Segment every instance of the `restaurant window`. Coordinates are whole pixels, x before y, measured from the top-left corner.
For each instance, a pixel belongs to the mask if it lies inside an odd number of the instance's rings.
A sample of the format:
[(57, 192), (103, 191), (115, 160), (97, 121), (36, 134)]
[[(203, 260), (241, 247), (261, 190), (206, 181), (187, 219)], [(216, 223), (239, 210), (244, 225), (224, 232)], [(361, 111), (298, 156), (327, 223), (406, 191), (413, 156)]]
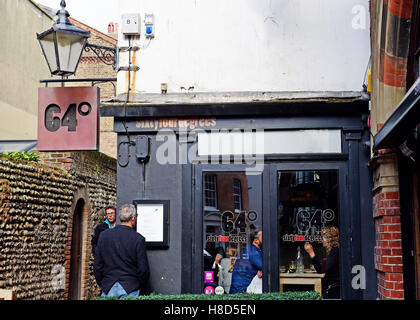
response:
[[(212, 172), (212, 175), (204, 174), (203, 197), (204, 208), (203, 213), (203, 258), (202, 289), (204, 293), (213, 294), (218, 290), (225, 293), (232, 293), (246, 292), (250, 286), (256, 290), (262, 290), (262, 277), (262, 178), (261, 173), (249, 174), (245, 172)], [(208, 176), (214, 177), (211, 185), (217, 185), (217, 210), (210, 210), (206, 207), (208, 194)], [(251, 281), (256, 278), (252, 285)]]
[[(338, 222), (339, 217), (338, 204), (338, 171), (323, 171), (282, 171), (277, 173), (278, 197), (277, 205), (278, 213), (279, 241), (280, 290), (284, 291), (293, 290), (317, 290), (321, 293), (329, 287), (329, 292), (333, 294), (339, 290), (339, 261), (338, 256), (339, 244), (338, 233), (330, 237), (330, 233), (325, 234), (328, 230), (338, 232)], [(316, 258), (311, 259), (305, 248), (305, 244), (310, 245)], [(327, 266), (331, 266), (331, 261), (335, 262), (333, 268), (327, 270)], [(334, 253), (336, 259), (332, 261)], [(327, 244), (324, 239), (329, 239)]]

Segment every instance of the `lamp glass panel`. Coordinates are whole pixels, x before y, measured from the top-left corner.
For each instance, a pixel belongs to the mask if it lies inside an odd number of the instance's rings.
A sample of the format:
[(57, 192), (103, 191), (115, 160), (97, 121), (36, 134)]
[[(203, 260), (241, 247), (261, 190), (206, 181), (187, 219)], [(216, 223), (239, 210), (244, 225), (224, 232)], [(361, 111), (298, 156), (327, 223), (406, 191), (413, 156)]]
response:
[(65, 33), (61, 33), (57, 32), (57, 43), (59, 55), (60, 67), (62, 73), (74, 73), (79, 61), (80, 56), (83, 49), (86, 38), (77, 35)]
[(43, 38), (39, 40), (41, 46), (46, 59), (51, 73), (55, 72), (58, 68), (57, 64), (55, 47), (54, 42), (54, 33), (50, 33)]

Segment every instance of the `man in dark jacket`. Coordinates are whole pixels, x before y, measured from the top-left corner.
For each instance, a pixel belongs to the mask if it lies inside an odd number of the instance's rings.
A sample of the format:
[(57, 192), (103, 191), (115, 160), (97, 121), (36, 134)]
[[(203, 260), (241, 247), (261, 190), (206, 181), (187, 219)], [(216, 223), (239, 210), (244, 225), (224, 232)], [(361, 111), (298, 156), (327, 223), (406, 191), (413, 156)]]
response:
[(95, 255), (95, 251), (98, 241), (100, 233), (104, 231), (105, 230), (114, 228), (116, 225), (116, 208), (113, 206), (107, 206), (105, 209), (106, 218), (104, 222), (98, 225), (95, 229), (94, 234), (91, 241), (92, 247), (92, 254)]
[(119, 215), (121, 223), (114, 228), (103, 231), (100, 235), (95, 255), (94, 264), (94, 273), (96, 280), (102, 291), (102, 296), (122, 297), (127, 296), (139, 295), (141, 289), (146, 286), (149, 276), (149, 267), (146, 249), (145, 238), (133, 229), (135, 224), (137, 215), (135, 207), (130, 204), (125, 204), (120, 210)]

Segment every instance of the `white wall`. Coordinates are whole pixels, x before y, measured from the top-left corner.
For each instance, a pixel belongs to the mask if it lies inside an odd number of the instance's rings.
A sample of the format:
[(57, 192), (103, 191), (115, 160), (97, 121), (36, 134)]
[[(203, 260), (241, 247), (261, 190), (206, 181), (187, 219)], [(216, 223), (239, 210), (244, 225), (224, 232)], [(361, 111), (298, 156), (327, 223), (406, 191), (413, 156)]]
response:
[[(132, 79), (137, 92), (159, 93), (161, 83), (168, 83), (168, 92), (181, 92), (180, 87), (195, 87), (194, 92), (267, 91), (361, 91), (370, 54), (369, 31), (369, 0), (120, 0), (119, 13), (140, 13), (142, 22), (146, 13), (153, 13), (155, 17), (155, 37), (149, 44), (144, 35), (144, 26), (142, 26), (142, 36), (133, 43), (146, 47), (136, 53), (136, 64), (141, 68)], [(127, 72), (118, 72), (118, 93), (127, 92)], [(120, 66), (127, 66), (128, 55), (123, 52), (120, 56)], [(120, 27), (119, 46), (127, 46), (127, 39), (121, 33)]]

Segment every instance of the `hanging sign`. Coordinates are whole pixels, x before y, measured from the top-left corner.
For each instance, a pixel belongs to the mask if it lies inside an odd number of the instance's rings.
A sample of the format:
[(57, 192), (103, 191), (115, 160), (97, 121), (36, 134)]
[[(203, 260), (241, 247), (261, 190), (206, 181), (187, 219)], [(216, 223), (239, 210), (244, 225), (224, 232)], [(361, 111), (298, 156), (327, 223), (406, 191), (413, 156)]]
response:
[(87, 150), (98, 150), (99, 146), (99, 104), (100, 92), (98, 87), (54, 87), (52, 88), (39, 88), (38, 119), (38, 144), (37, 149), (40, 151), (64, 151)]

